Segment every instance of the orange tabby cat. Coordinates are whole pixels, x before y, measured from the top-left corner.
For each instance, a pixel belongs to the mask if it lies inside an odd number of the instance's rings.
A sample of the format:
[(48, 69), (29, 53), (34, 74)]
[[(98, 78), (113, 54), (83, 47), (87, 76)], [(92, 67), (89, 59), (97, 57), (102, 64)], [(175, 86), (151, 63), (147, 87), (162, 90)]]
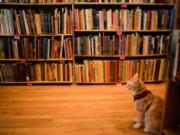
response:
[(161, 98), (158, 96), (153, 95), (149, 90), (147, 90), (143, 82), (139, 79), (138, 74), (135, 74), (132, 79), (127, 81), (126, 89), (127, 88), (130, 92), (131, 91), (134, 98), (135, 110), (136, 108), (137, 113), (137, 117), (135, 120), (134, 128), (139, 128), (143, 126), (144, 123), (144, 132), (146, 132), (159, 133), (160, 129), (162, 113), (163, 103), (164, 105), (162, 98)]

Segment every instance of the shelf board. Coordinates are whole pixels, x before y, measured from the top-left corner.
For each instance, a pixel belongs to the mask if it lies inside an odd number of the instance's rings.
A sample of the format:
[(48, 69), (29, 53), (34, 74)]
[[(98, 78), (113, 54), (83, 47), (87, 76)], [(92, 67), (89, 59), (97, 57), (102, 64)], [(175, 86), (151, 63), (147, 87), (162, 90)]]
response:
[(147, 55), (140, 55), (128, 56), (124, 56), (127, 58), (167, 58), (168, 55), (166, 54), (151, 54)]
[(22, 60), (19, 59), (0, 59), (0, 62), (16, 62), (17, 61), (18, 62)]
[[(161, 30), (122, 30), (123, 33), (168, 33), (172, 31), (168, 29), (163, 29)], [(99, 32), (108, 32), (106, 33), (111, 32), (116, 33), (119, 31), (117, 30), (106, 30), (94, 29), (92, 30), (76, 30), (73, 32), (82, 33), (89, 33), (87, 32), (91, 33), (96, 32), (96, 33)]]
[(52, 61), (73, 61), (73, 58), (65, 58), (61, 59), (29, 59), (26, 61), (31, 62), (35, 62), (35, 61), (39, 62), (43, 61), (41, 62)]
[[(142, 82), (147, 83), (158, 83), (167, 82), (164, 80), (159, 80), (147, 81), (146, 80)], [(126, 84), (126, 81), (121, 81), (122, 84)]]
[[(60, 59), (0, 59), (0, 62), (49, 62), (53, 61), (51, 62), (55, 61), (53, 62), (64, 61), (73, 61), (73, 58), (62, 58)], [(165, 55), (157, 54), (153, 54), (151, 55), (143, 55), (129, 56), (125, 56), (124, 59), (133, 58), (167, 58), (168, 55), (164, 54)], [(97, 55), (90, 56), (86, 55), (75, 55), (75, 57), (80, 58), (117, 58), (121, 59), (121, 55), (103, 55), (97, 56), (99, 55), (95, 56)]]
[(0, 3), (0, 6), (7, 6), (5, 7), (10, 6), (15, 6), (15, 7), (17, 6), (20, 7), (18, 6), (22, 7), (26, 6), (30, 7), (43, 6), (72, 6), (73, 3), (72, 2), (69, 2), (65, 3)]
[[(126, 81), (123, 81), (119, 82), (75, 82), (75, 84), (83, 84), (81, 85), (86, 84), (107, 84), (112, 85), (120, 83), (121, 84), (126, 84)], [(144, 81), (144, 83), (161, 83), (166, 81), (160, 80), (162, 81), (156, 80), (158, 81)]]
[(18, 84), (27, 84), (27, 82), (0, 82), (0, 86), (1, 84), (5, 85)]
[[(76, 84), (86, 85), (90, 84), (90, 85), (94, 84), (95, 85), (114, 85), (119, 83), (124, 84), (126, 84), (126, 81), (121, 81), (123, 82), (74, 82)], [(72, 84), (74, 83), (71, 81), (29, 81), (33, 84)], [(0, 82), (0, 85), (6, 85), (21, 84), (28, 84), (28, 81), (24, 81), (26, 82)], [(160, 83), (165, 81), (144, 81), (144, 83)]]
[[(30, 7), (35, 6), (72, 6), (73, 4), (73, 2), (62, 2), (64, 3), (58, 2), (60, 3), (56, 2), (58, 3), (0, 3), (0, 6), (32, 6)], [(75, 2), (74, 5), (77, 6), (91, 5), (104, 6), (120, 6), (125, 4), (123, 3), (113, 2)], [(159, 6), (163, 7), (161, 6), (167, 6), (165, 7), (169, 6), (172, 7), (170, 6), (174, 6), (174, 4), (168, 4), (170, 3), (165, 4), (161, 3), (125, 3), (128, 6), (155, 6), (159, 7)]]
[(70, 84), (74, 82), (71, 81), (30, 81), (34, 84), (44, 84), (42, 83), (51, 84), (57, 84), (61, 83), (66, 84)]
[(72, 34), (39, 34), (25, 35), (22, 34), (18, 35), (0, 35), (0, 37), (13, 37), (17, 36), (22, 37), (53, 37), (66, 36), (72, 36)]
[(40, 62), (45, 62), (49, 61), (47, 62), (56, 61), (54, 62), (59, 61), (73, 61), (73, 58), (63, 58), (61, 59), (0, 59), (0, 62), (19, 62), (23, 61), (28, 62), (37, 62), (35, 61)]
[(119, 83), (117, 82), (75, 82), (75, 84), (85, 85), (89, 85), (87, 84), (92, 85), (92, 84), (95, 85), (113, 85)]
[[(29, 81), (33, 84), (71, 84), (74, 82), (70, 81)], [(0, 85), (10, 85), (13, 84), (11, 85), (16, 84), (28, 84), (28, 81), (24, 82), (0, 82)]]
[(120, 6), (126, 4), (128, 6), (158, 6), (156, 7), (161, 6), (167, 6), (165, 7), (170, 6), (174, 6), (174, 4), (166, 3), (168, 4), (160, 3), (131, 3), (125, 2), (127, 3), (113, 2), (75, 2), (74, 5), (77, 6), (82, 6), (87, 5), (92, 6), (90, 5), (105, 6)]
[(163, 129), (162, 133), (163, 131), (163, 135), (180, 135), (180, 128), (176, 128), (172, 129)]
[[(169, 55), (165, 54), (151, 54), (149, 55), (139, 55), (129, 56), (125, 56), (125, 58), (160, 58), (158, 57), (162, 58), (165, 58)], [(90, 55), (92, 56), (88, 55), (75, 55), (75, 57), (88, 58), (121, 58), (121, 55)]]
[(92, 58), (102, 58), (106, 57), (111, 58), (119, 58), (121, 56), (117, 55), (112, 55), (114, 56), (108, 55), (92, 55), (94, 56), (86, 55), (75, 55), (75, 57), (82, 57), (89, 58), (87, 57)]

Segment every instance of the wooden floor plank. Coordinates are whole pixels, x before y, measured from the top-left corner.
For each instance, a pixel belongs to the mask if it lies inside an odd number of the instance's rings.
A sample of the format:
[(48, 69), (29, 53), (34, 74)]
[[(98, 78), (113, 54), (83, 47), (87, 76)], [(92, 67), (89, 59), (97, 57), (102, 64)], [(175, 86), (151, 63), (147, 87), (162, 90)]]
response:
[[(133, 99), (130, 93), (126, 89), (125, 91), (124, 85), (114, 85), (100, 86), (102, 85), (94, 86), (77, 86), (71, 85), (73, 86), (35, 86), (31, 87), (27, 86), (0, 86), (0, 135), (150, 135), (143, 132), (143, 129), (133, 129), (133, 120), (136, 114), (134, 108), (133, 103)], [(162, 83), (160, 84), (148, 84), (147, 87), (149, 89), (155, 94), (160, 96), (164, 98), (166, 83)]]

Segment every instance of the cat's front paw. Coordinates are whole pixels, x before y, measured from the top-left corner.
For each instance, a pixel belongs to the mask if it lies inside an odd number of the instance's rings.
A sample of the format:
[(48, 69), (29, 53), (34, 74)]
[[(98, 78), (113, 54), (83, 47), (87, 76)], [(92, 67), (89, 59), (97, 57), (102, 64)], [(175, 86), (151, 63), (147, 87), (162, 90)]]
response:
[(151, 132), (146, 128), (144, 128), (144, 132), (148, 132), (146, 133)]
[(137, 116), (134, 120), (134, 122), (137, 122), (138, 120)]
[(143, 125), (140, 123), (136, 123), (136, 125), (135, 123), (133, 127), (137, 129), (141, 127)]

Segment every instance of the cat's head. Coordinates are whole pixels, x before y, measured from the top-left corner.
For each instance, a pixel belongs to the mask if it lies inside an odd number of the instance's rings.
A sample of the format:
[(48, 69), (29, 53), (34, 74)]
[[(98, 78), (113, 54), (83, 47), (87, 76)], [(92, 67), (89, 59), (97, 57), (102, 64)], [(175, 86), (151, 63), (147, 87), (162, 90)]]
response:
[(127, 89), (133, 93), (135, 94), (136, 93), (145, 88), (145, 86), (143, 82), (143, 81), (140, 80), (138, 73), (136, 73), (129, 81), (128, 79), (126, 86), (125, 85), (126, 89)]

